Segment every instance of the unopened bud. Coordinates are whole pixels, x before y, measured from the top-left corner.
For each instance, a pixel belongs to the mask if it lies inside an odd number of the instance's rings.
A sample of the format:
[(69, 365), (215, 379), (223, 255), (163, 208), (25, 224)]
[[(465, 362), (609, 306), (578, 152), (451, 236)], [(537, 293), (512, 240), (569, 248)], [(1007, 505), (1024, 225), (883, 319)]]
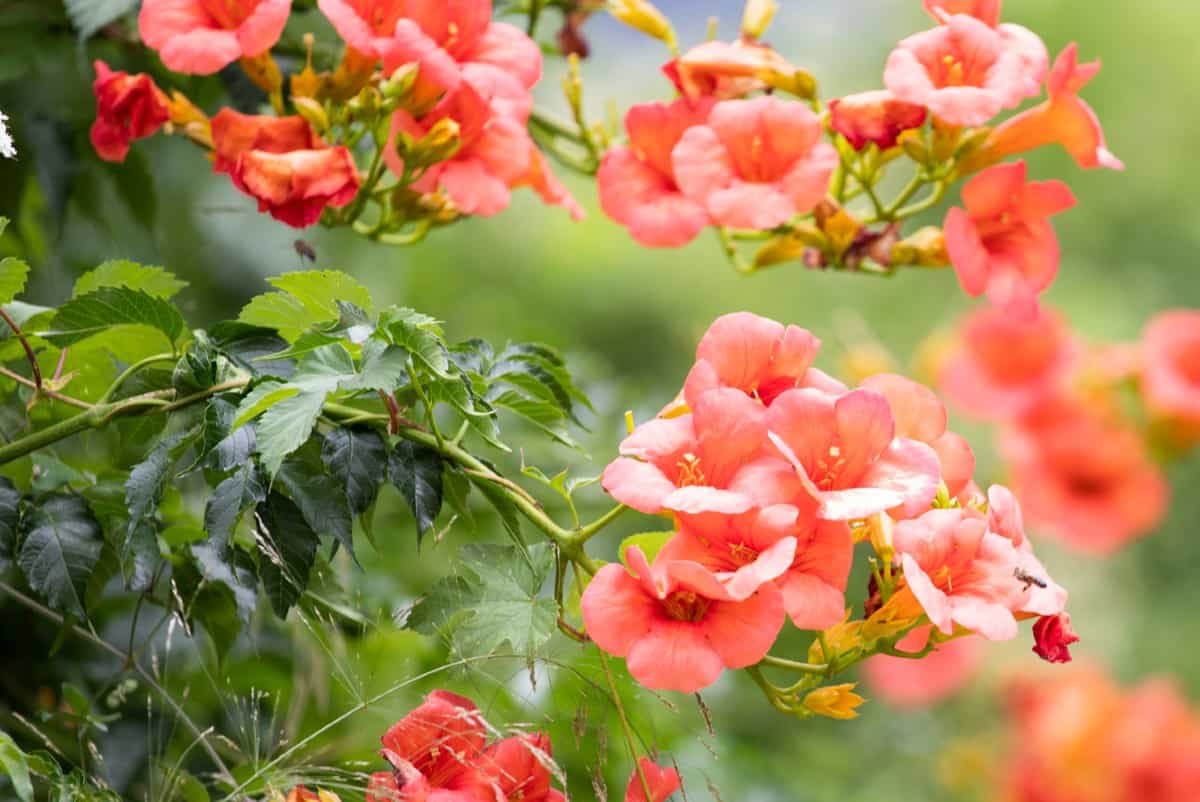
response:
[(893, 543), (893, 536), (895, 523), (891, 517), (885, 513), (881, 512), (871, 516), (868, 520), (869, 537), (873, 550), (882, 562), (889, 564), (893, 562), (895, 555), (895, 551)]
[(452, 158), (461, 146), (461, 127), (457, 121), (449, 118), (444, 118), (436, 122), (428, 133), (417, 142), (416, 150), (428, 164), (438, 163)]
[(292, 102), (298, 114), (312, 125), (319, 135), (325, 133), (329, 127), (329, 118), (323, 105), (310, 97), (292, 96)]
[(891, 261), (892, 265), (907, 265), (925, 267), (945, 267), (949, 265), (949, 257), (946, 250), (944, 234), (940, 228), (929, 226), (920, 229), (898, 243), (892, 248)]
[(947, 124), (935, 117), (933, 122), (932, 153), (933, 159), (938, 163), (948, 161), (954, 154), (958, 148), (962, 133), (962, 128), (958, 126)]
[[(848, 610), (841, 622), (825, 630), (818, 639), (814, 640), (810, 646), (807, 656), (809, 662), (816, 664), (828, 664), (863, 645), (862, 633), (863, 621), (849, 621), (850, 614)], [(824, 652), (827, 647), (829, 653)]]
[(858, 694), (854, 693), (855, 683), (846, 683), (838, 685), (818, 688), (807, 694), (803, 702), (804, 707), (817, 715), (836, 719), (845, 720), (856, 718), (858, 714), (855, 709), (867, 701)]
[(911, 129), (902, 132), (897, 138), (897, 142), (910, 159), (921, 165), (928, 164), (930, 160), (930, 152), (924, 141), (923, 132), (919, 129)]
[(825, 233), (833, 254), (840, 259), (855, 240), (862, 226), (860, 222), (851, 215), (831, 198), (826, 198), (814, 209), (814, 216), (820, 229)]
[(672, 46), (676, 40), (674, 31), (668, 19), (648, 0), (609, 0), (608, 9), (615, 18), (627, 25)]
[(825, 236), (813, 223), (805, 222), (796, 225), (790, 232), (772, 238), (759, 248), (754, 257), (754, 268), (767, 267), (800, 259), (808, 246), (824, 250), (829, 245)]
[(969, 130), (961, 139), (955, 154), (956, 158), (961, 159), (972, 154), (980, 148), (987, 140), (991, 133), (992, 129), (988, 127), (981, 127)]
[(793, 72), (773, 71), (762, 76), (762, 80), (770, 87), (777, 90), (786, 92), (804, 100), (811, 100), (816, 98), (818, 85), (814, 76), (806, 70), (797, 69)]
[(402, 98), (410, 92), (417, 78), (419, 67), (416, 63), (409, 63), (399, 67), (379, 86), (385, 98), (396, 99)]
[(749, 38), (758, 39), (764, 35), (778, 10), (778, 3), (774, 0), (747, 0), (743, 14), (742, 25), (743, 34)]

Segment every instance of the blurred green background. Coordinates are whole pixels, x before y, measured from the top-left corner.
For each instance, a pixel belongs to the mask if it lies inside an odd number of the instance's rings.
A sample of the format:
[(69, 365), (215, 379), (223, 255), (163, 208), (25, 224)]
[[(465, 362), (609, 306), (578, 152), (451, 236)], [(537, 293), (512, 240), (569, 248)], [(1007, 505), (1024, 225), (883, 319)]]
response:
[[(544, 447), (524, 456), (549, 471), (598, 474), (623, 432), (626, 408), (643, 421), (676, 393), (703, 329), (719, 314), (744, 309), (809, 328), (825, 341), (821, 366), (837, 372), (846, 346), (867, 335), (877, 338), (904, 367), (933, 329), (949, 325), (970, 305), (949, 271), (903, 273), (891, 279), (818, 273), (792, 264), (747, 279), (734, 274), (708, 233), (686, 250), (643, 250), (600, 213), (589, 181), (567, 178), (590, 218), (578, 225), (523, 191), (499, 218), (465, 221), (408, 250), (372, 245), (343, 232), (306, 231), (321, 267), (346, 269), (366, 284), (379, 302), (413, 306), (443, 319), (451, 338), (539, 339), (565, 350), (597, 407), (584, 442), (595, 460)], [(11, 118), (22, 162), (0, 164), (0, 214), (15, 218), (36, 271), (31, 301), (56, 303), (80, 273), (113, 256), (164, 265), (192, 284), (183, 297), (193, 326), (233, 315), (250, 296), (264, 290), (263, 277), (302, 266), (292, 246), (297, 233), (260, 215), (185, 142), (161, 137), (138, 145), (125, 168), (103, 165), (87, 152), (92, 57), (133, 68), (147, 63), (134, 46), (106, 41), (79, 45), (67, 34), (41, 41), (2, 19), (21, 4), (0, 1), (0, 106)], [(1200, 208), (1190, 194), (1200, 181), (1200, 162), (1189, 157), (1200, 122), (1200, 55), (1194, 42), (1200, 4), (1171, 0), (1097, 4), (1086, 0), (1007, 0), (1004, 17), (1039, 32), (1053, 53), (1078, 40), (1082, 58), (1103, 58), (1104, 69), (1083, 94), (1103, 120), (1109, 146), (1128, 165), (1125, 173), (1081, 171), (1057, 149), (1031, 155), (1031, 178), (1065, 178), (1080, 198), (1079, 207), (1055, 221), (1065, 254), (1059, 279), (1048, 296), (1088, 338), (1134, 340), (1148, 317), (1167, 307), (1200, 306)], [(639, 730), (680, 765), (689, 799), (918, 802), (988, 798), (970, 760), (946, 758), (948, 749), (995, 758), (1001, 751), (998, 687), (1008, 673), (1038, 669), (1027, 632), (1017, 643), (989, 647), (988, 670), (967, 693), (933, 711), (901, 714), (873, 702), (855, 722), (796, 722), (772, 712), (747, 677), (731, 674), (703, 695), (713, 717), (710, 734), (694, 699), (626, 689)], [(362, 549), (365, 573), (346, 566), (342, 576), (357, 606), (380, 623), (367, 631), (319, 638), (299, 621), (282, 627), (264, 618), (220, 671), (204, 663), (178, 632), (171, 647), (175, 681), (191, 686), (191, 704), (213, 706), (224, 729), (260, 734), (264, 751), (280, 731), (307, 733), (371, 694), (445, 663), (444, 648), (387, 623), (452, 567), (459, 545), (495, 534), (483, 510), (479, 533), (460, 524), (418, 555), (410, 521), (393, 493), (376, 516), (380, 550)], [(1123, 681), (1159, 673), (1174, 673), (1194, 699), (1200, 696), (1199, 605), (1200, 458), (1171, 467), (1175, 503), (1161, 531), (1104, 560), (1081, 557), (1039, 540), (1038, 549), (1053, 576), (1070, 589), (1080, 657), (1108, 664)], [(500, 661), (419, 681), (330, 731), (312, 761), (370, 771), (378, 734), (429, 689), (443, 685), (475, 697), (493, 720), (548, 728), (578, 799), (593, 798), (596, 755), (608, 753), (601, 772), (612, 790), (622, 786), (630, 768), (605, 698), (588, 684), (603, 677), (593, 660), (565, 640), (553, 649), (573, 670)], [(898, 38), (929, 26), (917, 0), (785, 0), (768, 41), (819, 77), (824, 98), (879, 87), (885, 57)], [(599, 14), (585, 27), (594, 55), (583, 67), (587, 96), (594, 115), (672, 92), (657, 72), (662, 49)], [(686, 44), (701, 40), (709, 16), (720, 16), (722, 36), (732, 38), (742, 11), (737, 0), (662, 0)], [(978, 447), (981, 483), (1000, 479), (986, 428), (955, 421)], [(135, 720), (106, 735), (144, 748), (164, 735)], [(538, 100), (561, 111), (558, 62), (549, 58)], [(649, 527), (631, 513), (593, 551), (610, 557), (619, 536)], [(0, 606), (0, 626), (10, 637), (28, 626), (12, 606)], [(77, 676), (94, 679), (102, 673), (80, 649)], [(605, 508), (596, 489), (584, 493), (589, 513)], [(106, 766), (119, 786), (120, 749)], [(274, 727), (246, 711), (275, 711)], [(849, 600), (860, 603), (863, 583), (856, 576)], [(129, 624), (113, 612), (113, 632)], [(965, 785), (944, 785), (947, 772)]]

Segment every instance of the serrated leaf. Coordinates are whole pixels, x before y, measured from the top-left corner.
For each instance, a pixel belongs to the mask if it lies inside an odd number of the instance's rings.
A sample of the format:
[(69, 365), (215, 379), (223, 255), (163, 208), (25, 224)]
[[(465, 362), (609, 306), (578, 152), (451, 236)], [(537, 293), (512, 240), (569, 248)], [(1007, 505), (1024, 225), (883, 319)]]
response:
[(322, 457), (330, 473), (342, 486), (354, 515), (361, 515), (374, 503), (386, 476), (388, 465), (388, 451), (383, 439), (374, 429), (338, 428), (332, 430), (325, 435), (322, 448)]
[(531, 400), (515, 392), (509, 391), (500, 394), (491, 401), (497, 406), (510, 411), (518, 415), (542, 431), (561, 444), (573, 449), (580, 450), (580, 446), (568, 433), (563, 422), (562, 412), (552, 404), (542, 401)]
[(79, 277), (74, 286), (73, 297), (79, 297), (104, 287), (122, 287), (132, 290), (139, 290), (155, 298), (168, 300), (184, 288), (188, 286), (188, 282), (180, 280), (173, 274), (161, 267), (144, 265), (128, 260), (109, 260)]
[(276, 482), (286, 490), (287, 494), (300, 510), (309, 527), (319, 535), (331, 536), (354, 557), (351, 509), (345, 492), (326, 470), (317, 447), (314, 442), (310, 447), (301, 448), (284, 461), (276, 477)]
[(56, 609), (81, 616), (86, 612), (85, 596), (88, 582), (97, 564), (103, 544), (100, 528), (82, 497), (56, 493), (44, 499), (32, 512), (27, 523), (27, 530), (17, 557), (17, 562), (29, 585)]
[(300, 510), (292, 501), (278, 493), (271, 493), (265, 502), (258, 506), (258, 533), (260, 557), (260, 576), (273, 609), (280, 618), (285, 618), (289, 610), (298, 600), (307, 586), (319, 543), (318, 537), (308, 525)]
[(390, 480), (398, 489), (414, 515), (418, 533), (418, 542), (433, 526), (442, 506), (442, 484), (443, 462), (438, 453), (422, 445), (406, 440), (401, 440), (395, 444), (389, 460), (388, 473)]
[(73, 299), (59, 309), (52, 322), (53, 329), (38, 335), (60, 347), (76, 343), (119, 326), (138, 325), (157, 329), (174, 344), (184, 332), (185, 324), (178, 310), (169, 303), (139, 290), (133, 290), (123, 287), (102, 287), (92, 292)]
[(210, 541), (205, 543), (191, 545), (190, 551), (204, 580), (221, 585), (229, 591), (233, 599), (236, 616), (244, 623), (248, 623), (255, 607), (256, 593), (252, 574), (231, 560), (229, 550), (221, 545)]
[(155, 527), (151, 522), (144, 521), (137, 525), (126, 536), (120, 557), (126, 585), (132, 591), (139, 592), (150, 590), (153, 583), (153, 576), (161, 555), (158, 544), (158, 539)]
[(29, 271), (29, 265), (22, 260), (12, 257), (6, 257), (0, 260), (0, 304), (10, 304), (24, 289)]
[(212, 542), (221, 548), (225, 547), (245, 510), (260, 503), (265, 497), (266, 490), (263, 486), (253, 461), (248, 460), (217, 485), (207, 502), (204, 519), (205, 528)]
[(4, 477), (0, 477), (0, 572), (5, 571), (15, 558), (14, 551), (16, 547), (20, 515), (21, 494), (16, 489), (10, 480)]
[(519, 513), (517, 508), (508, 496), (494, 483), (482, 478), (470, 477), (476, 487), (495, 509), (505, 531), (518, 549), (526, 553), (528, 548), (521, 530)]
[(368, 291), (352, 277), (337, 271), (298, 271), (267, 279), (281, 291), (255, 296), (242, 310), (237, 319), (241, 322), (278, 331), (285, 339), (292, 341), (305, 331), (317, 326), (339, 320), (341, 313), (336, 301), (346, 301), (369, 311), (372, 305)]
[(417, 362), (441, 378), (452, 378), (451, 365), (448, 349), (436, 320), (426, 315), (407, 308), (393, 308), (384, 312), (380, 317), (377, 335), (410, 353)]
[(216, 397), (206, 406), (201, 439), (199, 459), (204, 460), (211, 467), (223, 472), (237, 468), (248, 462), (254, 452), (256, 443), (255, 428), (251, 425), (244, 425), (236, 429), (232, 428), (237, 412), (237, 406), (224, 398)]
[(227, 320), (214, 326), (209, 331), (209, 335), (220, 350), (238, 366), (250, 371), (256, 378), (273, 377), (286, 380), (295, 372), (295, 362), (289, 359), (264, 359), (287, 348), (289, 343), (272, 330)]
[(65, 9), (81, 39), (86, 39), (130, 11), (136, 6), (137, 0), (65, 0)]
[(29, 767), (26, 756), (7, 733), (0, 731), (0, 769), (8, 776), (14, 791), (21, 802), (34, 802), (34, 796)]
[(370, 340), (363, 346), (361, 363), (358, 374), (341, 382), (341, 388), (347, 390), (379, 390), (391, 393), (407, 382), (408, 353), (401, 348), (387, 345), (377, 340)]

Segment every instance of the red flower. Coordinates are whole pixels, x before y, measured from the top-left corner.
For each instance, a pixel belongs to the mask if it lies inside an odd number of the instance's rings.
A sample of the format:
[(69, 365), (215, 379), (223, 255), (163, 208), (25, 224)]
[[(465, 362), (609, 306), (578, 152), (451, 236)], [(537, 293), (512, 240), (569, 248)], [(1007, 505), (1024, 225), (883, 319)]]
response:
[(1035, 638), (1034, 652), (1046, 661), (1053, 663), (1064, 663), (1072, 661), (1068, 646), (1081, 640), (1071, 627), (1070, 614), (1063, 612), (1056, 615), (1043, 616), (1034, 624), (1033, 631)]
[(965, 208), (953, 207), (944, 219), (945, 245), (963, 290), (972, 297), (986, 293), (993, 304), (1030, 320), (1037, 314), (1037, 295), (1052, 283), (1058, 270), (1060, 254), (1057, 238), (1048, 218), (1074, 207), (1075, 197), (1062, 181), (1026, 182), (1026, 164), (1022, 161), (989, 168), (967, 182), (962, 191)]
[(112, 71), (103, 61), (97, 60), (94, 64), (96, 76), (93, 86), (97, 104), (97, 116), (90, 133), (91, 141), (98, 155), (106, 161), (121, 162), (126, 158), (131, 140), (148, 137), (158, 131), (169, 119), (169, 100), (147, 74), (131, 75), (122, 71)]
[(242, 115), (227, 108), (214, 117), (212, 123), (215, 154), (214, 171), (229, 173), (236, 187), (258, 201), (259, 211), (269, 212), (271, 216), (294, 227), (306, 227), (318, 221), (324, 208), (344, 206), (355, 197), (360, 186), (360, 177), (350, 152), (344, 147), (327, 147), (300, 116), (280, 118)]
[(898, 136), (904, 131), (921, 127), (928, 113), (924, 106), (899, 100), (888, 90), (878, 90), (851, 95), (829, 102), (830, 122), (833, 129), (844, 136), (855, 150), (861, 150), (868, 142), (873, 142), (880, 148), (885, 150), (896, 145)]
[[(678, 772), (674, 768), (664, 769), (660, 767), (647, 757), (641, 757), (638, 762), (641, 770), (640, 775), (636, 768), (632, 773), (626, 789), (625, 802), (662, 802), (682, 786)], [(643, 775), (652, 797), (647, 801), (645, 789), (642, 783)]]
[(487, 748), (477, 762), (479, 769), (499, 790), (501, 799), (510, 802), (565, 802), (565, 796), (559, 791), (550, 787), (551, 774), (547, 765), (551, 759), (552, 752), (549, 737), (543, 733), (523, 734), (498, 741)]

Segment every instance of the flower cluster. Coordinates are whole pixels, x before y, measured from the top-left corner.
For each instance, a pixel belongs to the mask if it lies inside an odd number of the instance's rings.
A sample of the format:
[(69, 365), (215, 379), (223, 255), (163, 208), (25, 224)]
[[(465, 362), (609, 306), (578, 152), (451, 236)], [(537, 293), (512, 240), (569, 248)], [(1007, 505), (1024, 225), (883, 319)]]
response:
[[(769, 18), (747, 12), (742, 38), (734, 42), (706, 41), (669, 62), (663, 70), (679, 93), (674, 102), (634, 105), (625, 118), (626, 141), (607, 150), (597, 175), (602, 208), (641, 244), (653, 247), (684, 246), (708, 226), (717, 226), (736, 265), (739, 257), (730, 235), (750, 239), (772, 237), (747, 270), (799, 257), (808, 265), (858, 269), (870, 262), (887, 272), (903, 264), (933, 266), (951, 263), (968, 295), (987, 294), (994, 304), (1028, 318), (1039, 294), (1054, 280), (1059, 261), (1057, 239), (1047, 219), (1074, 206), (1074, 196), (1061, 181), (1027, 182), (1024, 162), (996, 164), (1009, 156), (1054, 143), (1062, 144), (1082, 167), (1123, 167), (1107, 149), (1096, 115), (1077, 94), (1098, 70), (1098, 63), (1078, 64), (1075, 45), (1068, 46), (1051, 67), (1046, 47), (1038, 36), (1022, 26), (1000, 22), (1000, 1), (925, 0), (937, 26), (902, 40), (888, 58), (882, 79), (885, 87), (832, 100), (822, 110), (813, 78), (758, 39)], [(927, 228), (901, 241), (900, 222), (940, 202), (950, 184), (983, 170), (963, 186), (964, 206), (950, 210), (942, 231)], [(886, 170), (904, 156), (916, 173), (896, 201), (885, 205), (875, 189)], [(645, 3), (633, 3), (643, 10), (623, 17), (632, 25), (673, 43), (666, 21), (648, 14)], [(1049, 99), (990, 128), (997, 115), (1039, 94), (1044, 84)], [(855, 196), (865, 196), (872, 207), (860, 215), (844, 207)], [(933, 188), (926, 200), (905, 206), (924, 186)]]
[[(366, 795), (367, 802), (422, 802), (427, 799), (448, 802), (565, 802), (564, 792), (551, 787), (554, 765), (550, 740), (546, 733), (524, 733), (488, 742), (489, 728), (473, 701), (445, 690), (437, 690), (383, 734), (381, 754), (392, 768), (371, 775)], [(681, 786), (677, 770), (661, 768), (648, 758), (642, 758), (630, 777), (625, 796), (626, 802), (663, 802)]]
[(1165, 514), (1170, 490), (1158, 462), (1200, 442), (1200, 311), (1179, 310), (1163, 313), (1149, 322), (1140, 343), (1096, 345), (1083, 341), (1055, 310), (1044, 308), (1031, 320), (1017, 319), (992, 308), (971, 312), (959, 325), (955, 345), (938, 366), (939, 383), (947, 399), (966, 414), (1000, 423), (1000, 449), (1013, 485), (1032, 524), (1080, 550), (1104, 555), (1153, 530)]
[[(288, 22), (291, 0), (235, 0), (216, 4), (199, 0), (146, 0), (138, 18), (142, 39), (173, 72), (210, 75), (236, 62), (264, 92), (275, 113), (246, 115), (224, 107), (211, 118), (176, 91), (170, 98), (146, 75), (115, 72), (101, 62), (96, 63), (97, 118), (91, 136), (97, 153), (106, 160), (123, 161), (131, 142), (164, 129), (181, 132), (212, 153), (215, 172), (228, 174), (237, 189), (258, 201), (259, 210), (297, 228), (321, 221), (358, 227), (378, 239), (411, 225), (421, 231), (464, 215), (494, 215), (508, 206), (512, 189), (526, 185), (579, 219), (583, 212), (554, 176), (527, 130), (533, 88), (542, 74), (542, 54), (533, 40), (515, 26), (492, 21), (492, 0), (321, 0), (317, 5), (346, 44), (338, 69), (318, 74), (312, 65), (310, 36), (308, 64), (289, 76), (285, 103), (285, 77), (271, 53)], [(358, 220), (370, 203), (378, 207), (378, 219), (370, 227)], [(359, 154), (369, 155), (366, 171), (358, 166)], [(373, 153), (363, 146), (373, 138)]]
[(1081, 666), (1056, 677), (1041, 676), (1017, 682), (1009, 695), (1010, 753), (1003, 767), (1000, 799), (1010, 802), (1193, 802), (1200, 799), (1200, 712), (1189, 706), (1177, 687), (1167, 679), (1150, 679), (1128, 690), (1118, 686), (1098, 668)]
[[(827, 630), (815, 647), (830, 673), (844, 656), (851, 663), (876, 651), (897, 652), (896, 641), (921, 624), (932, 624), (928, 652), (943, 641), (973, 633), (992, 640), (1015, 638), (1019, 618), (1063, 616), (1067, 593), (1050, 579), (1024, 534), (1020, 509), (1008, 489), (993, 486), (985, 495), (973, 483), (974, 458), (963, 438), (947, 430), (946, 409), (929, 389), (896, 375), (879, 375), (851, 390), (812, 365), (821, 344), (810, 332), (746, 313), (720, 317), (702, 338), (681, 394), (654, 419), (634, 428), (603, 475), (603, 487), (619, 501), (644, 513), (671, 516), (673, 531), (626, 547), (622, 564), (602, 566), (582, 595), (586, 633), (605, 651), (625, 658), (631, 675), (650, 688), (692, 692), (708, 686), (726, 669), (748, 668), (764, 662), (786, 619), (803, 630)], [(877, 556), (865, 621), (847, 622), (845, 591), (857, 540), (870, 539)], [(1045, 657), (1051, 645), (1040, 642), (1036, 650)]]

